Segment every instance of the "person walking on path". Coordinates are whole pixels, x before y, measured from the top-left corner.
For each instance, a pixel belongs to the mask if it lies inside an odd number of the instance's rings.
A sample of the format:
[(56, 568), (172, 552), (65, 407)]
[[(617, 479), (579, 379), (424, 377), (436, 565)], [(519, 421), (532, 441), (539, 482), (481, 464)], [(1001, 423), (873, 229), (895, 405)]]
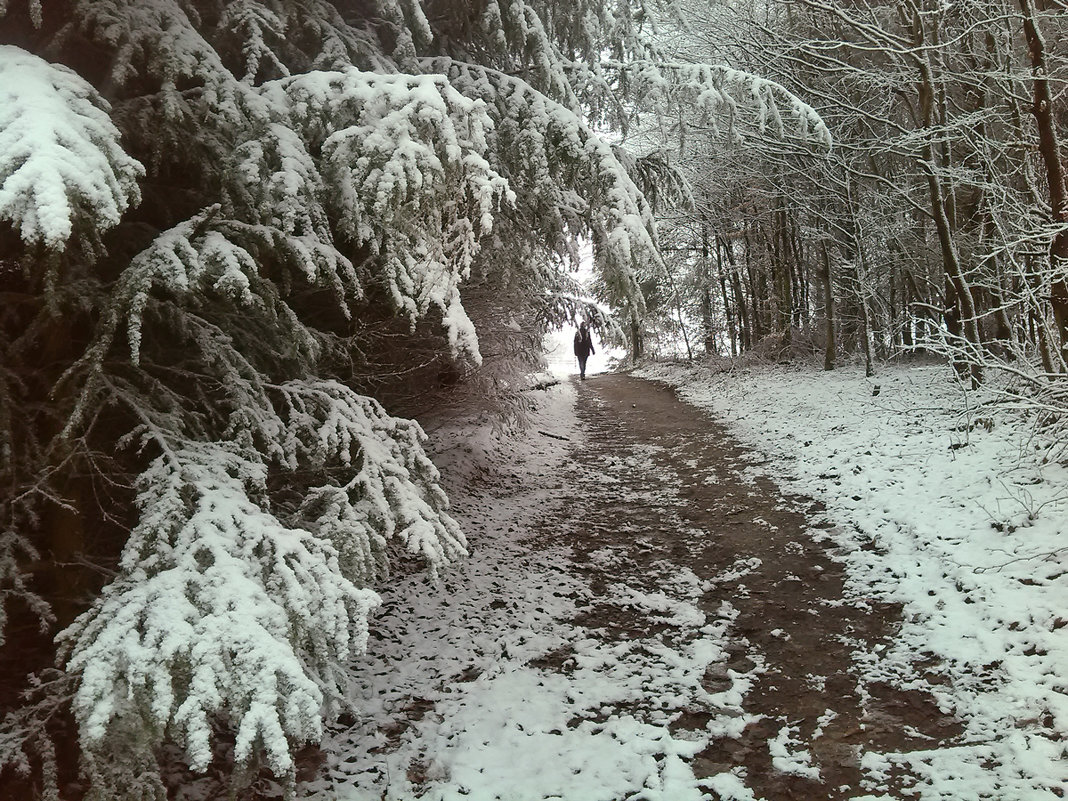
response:
[(590, 332), (586, 322), (582, 322), (574, 337), (574, 352), (578, 361), (580, 372), (580, 379), (584, 380), (588, 357), (595, 352)]

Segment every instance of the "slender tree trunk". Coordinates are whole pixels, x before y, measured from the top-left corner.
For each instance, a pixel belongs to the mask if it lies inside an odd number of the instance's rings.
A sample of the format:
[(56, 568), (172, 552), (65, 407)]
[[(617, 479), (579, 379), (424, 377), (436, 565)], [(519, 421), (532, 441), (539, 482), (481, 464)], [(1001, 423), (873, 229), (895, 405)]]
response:
[(890, 345), (892, 349), (896, 350), (900, 348), (901, 343), (900, 338), (901, 334), (899, 322), (900, 316), (898, 313), (898, 288), (893, 267), (891, 266), (888, 277), (888, 288), (889, 292), (888, 305), (888, 317), (890, 336)]
[[(1032, 68), (1033, 114), (1035, 118), (1039, 136), (1039, 151), (1045, 167), (1053, 221), (1063, 225), (1068, 223), (1068, 191), (1054, 114), (1053, 101), (1048, 78), (1048, 67), (1045, 42), (1037, 23), (1033, 0), (1019, 0), (1024, 19), (1023, 28)], [(1054, 236), (1050, 246), (1049, 258), (1052, 280), (1050, 296), (1056, 331), (1060, 344), (1060, 368), (1068, 361), (1068, 283), (1063, 266), (1068, 265), (1068, 230), (1062, 229)]]
[(861, 330), (862, 346), (865, 358), (866, 376), (870, 377), (874, 375), (874, 364), (873, 343), (874, 337), (870, 307), (867, 289), (868, 274), (864, 256), (863, 248), (858, 247), (856, 260), (854, 266), (854, 276), (856, 284), (856, 292), (861, 311), (862, 332)]
[(865, 358), (866, 376), (871, 377), (875, 374), (873, 352), (873, 338), (870, 312), (864, 287), (865, 275), (858, 262), (857, 269), (858, 296), (860, 300), (862, 315), (862, 342)]
[(632, 362), (637, 363), (643, 354), (643, 345), (640, 328), (640, 324), (636, 312), (632, 309), (630, 317), (630, 342), (631, 346)]
[(739, 337), (736, 333), (736, 316), (731, 305), (727, 285), (726, 276), (721, 269), (719, 279), (730, 343), (730, 355), (735, 358), (738, 354), (738, 341)]
[(791, 249), (791, 261), (794, 266), (793, 313), (794, 327), (800, 330), (808, 331), (810, 320), (809, 310), (810, 308), (809, 283), (805, 265), (804, 250), (799, 230), (799, 223), (797, 215), (791, 215), (790, 235)]
[[(733, 357), (737, 355), (737, 339), (735, 329), (735, 316), (729, 296), (726, 283), (723, 255), (723, 246), (724, 242), (721, 237), (717, 236), (715, 244), (717, 269), (723, 304), (724, 314), (727, 326), (730, 344), (730, 355)], [(714, 338), (711, 343), (712, 347), (708, 352), (714, 352), (715, 348)], [(704, 244), (706, 249), (710, 246), (706, 236)]]
[[(1053, 335), (1045, 320), (1047, 307), (1041, 277), (1028, 263), (1021, 277), (1027, 289), (1027, 304), (1022, 325), (1024, 329), (1023, 337), (1027, 341), (1036, 343), (1045, 372), (1050, 375), (1065, 371), (1064, 362), (1056, 348), (1050, 346)], [(1023, 144), (1019, 164), (1032, 206), (1043, 206), (1043, 192), (1039, 185), (1028, 149)], [(1019, 96), (1015, 93), (1008, 93), (1005, 97), (1018, 141), (1024, 143), (1028, 138), (1024, 111)]]
[[(978, 386), (982, 379), (981, 344), (975, 302), (963, 268), (954, 235), (955, 219), (955, 200), (952, 192), (946, 191), (939, 173), (941, 166), (947, 166), (951, 156), (945, 135), (936, 133), (946, 122), (946, 107), (945, 98), (935, 80), (924, 25), (924, 17), (918, 5), (911, 3), (913, 36), (917, 52), (915, 62), (919, 75), (919, 97), (925, 138), (921, 151), (920, 165), (925, 175), (945, 273), (953, 286), (952, 298), (959, 311), (959, 319), (969, 375), (973, 386)], [(941, 137), (941, 158), (935, 141)]]
[(910, 301), (910, 318), (916, 322), (916, 334), (914, 339), (910, 327), (907, 344), (922, 347), (928, 340), (929, 328), (933, 325), (929, 318), (929, 308), (934, 301), (921, 291), (912, 272), (906, 269), (904, 273)]
[(746, 299), (739, 274), (739, 270), (735, 260), (733, 247), (729, 240), (724, 239), (720, 244), (725, 255), (730, 269), (730, 280), (735, 302), (734, 307), (737, 311), (740, 339), (740, 350), (751, 350), (753, 341), (750, 320)]
[(686, 350), (688, 361), (693, 361), (693, 356), (691, 346), (685, 324), (681, 303), (681, 299), (672, 273), (665, 263), (665, 273), (673, 295), (675, 310)]
[(822, 246), (823, 264), (823, 270), (821, 275), (824, 299), (825, 319), (825, 336), (824, 369), (829, 372), (835, 368), (836, 346), (835, 323), (832, 270), (831, 262), (826, 245), (824, 242)]
[(853, 254), (853, 275), (856, 297), (860, 306), (862, 327), (861, 334), (861, 344), (865, 357), (867, 377), (874, 375), (873, 339), (872, 321), (867, 293), (867, 273), (864, 243), (856, 197), (850, 175), (845, 172), (846, 202), (849, 212)]
[[(712, 300), (711, 287), (706, 284), (701, 289), (702, 338), (705, 354), (712, 354), (716, 352), (716, 342), (715, 333), (712, 321)], [(729, 322), (729, 311), (727, 315)]]
[(785, 200), (780, 193), (777, 202), (778, 208), (775, 217), (776, 229), (773, 233), (775, 248), (776, 289), (776, 299), (778, 313), (776, 323), (781, 330), (783, 347), (788, 351), (792, 345), (793, 313), (793, 279), (791, 265), (787, 212)]
[[(946, 298), (954, 303), (959, 311), (959, 327), (962, 338), (971, 352), (967, 354), (968, 370), (974, 387), (982, 382), (981, 345), (974, 297), (962, 267), (949, 214), (950, 203), (937, 171), (939, 162), (933, 141), (929, 136), (924, 146), (925, 161), (923, 167), (928, 185), (933, 217), (940, 246), (943, 268), (953, 289), (952, 298)], [(924, 79), (930, 81), (930, 75), (928, 70)]]
[(781, 288), (782, 278), (781, 260), (779, 256), (778, 247), (777, 213), (771, 219), (771, 229), (763, 241), (764, 249), (768, 256), (767, 262), (768, 270), (768, 291), (766, 295), (769, 312), (769, 333), (773, 335), (780, 335), (785, 328), (783, 324), (782, 303), (783, 292)]
[[(711, 284), (711, 260), (710, 245), (707, 226), (702, 224), (702, 264), (703, 274), (701, 298), (702, 329), (706, 354), (716, 353), (715, 334), (712, 313)], [(721, 257), (717, 248), (716, 261), (721, 276), (722, 274), (722, 264)], [(730, 317), (726, 296), (724, 296), (725, 312), (730, 326)], [(733, 330), (731, 330), (731, 338), (733, 343)]]
[(914, 295), (911, 288), (913, 281), (912, 277), (907, 268), (902, 269), (901, 296), (902, 317), (901, 326), (901, 339), (903, 347), (910, 352), (915, 344), (913, 334), (913, 315), (912, 310), (913, 304), (917, 299)]
[(752, 257), (752, 241), (747, 231), (744, 236), (745, 248), (745, 273), (750, 301), (750, 319), (751, 347), (761, 340), (766, 330), (763, 321), (763, 305), (759, 288), (759, 281), (755, 273)]

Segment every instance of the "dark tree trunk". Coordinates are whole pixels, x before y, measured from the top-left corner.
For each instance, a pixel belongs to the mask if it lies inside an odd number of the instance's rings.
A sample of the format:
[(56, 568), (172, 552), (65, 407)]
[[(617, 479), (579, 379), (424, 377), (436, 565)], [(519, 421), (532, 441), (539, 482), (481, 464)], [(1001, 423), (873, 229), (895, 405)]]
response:
[[(703, 270), (701, 296), (701, 306), (703, 341), (706, 354), (716, 353), (715, 335), (712, 310), (711, 283), (711, 260), (710, 245), (707, 226), (702, 225), (702, 260)], [(730, 314), (726, 296), (724, 294), (724, 309), (728, 324), (730, 326)], [(717, 247), (717, 266), (722, 277), (722, 266), (721, 257)], [(733, 343), (733, 329), (730, 334)]]
[(632, 311), (630, 321), (630, 338), (632, 361), (636, 363), (643, 356), (643, 345), (639, 321), (636, 313)]
[(736, 316), (733, 311), (730, 301), (725, 274), (721, 269), (719, 279), (730, 343), (730, 352), (732, 357), (738, 356), (738, 342), (739, 336), (736, 332)]
[(935, 80), (923, 17), (919, 8), (913, 5), (911, 18), (913, 42), (916, 48), (915, 63), (919, 81), (918, 87), (922, 124), (926, 134), (919, 163), (925, 174), (933, 217), (941, 251), (943, 269), (954, 291), (947, 294), (947, 312), (957, 318), (953, 323), (947, 315), (947, 328), (954, 324), (959, 328), (958, 343), (963, 343), (965, 352), (954, 357), (955, 370), (968, 372), (972, 386), (978, 386), (982, 379), (981, 351), (982, 345), (973, 295), (962, 265), (954, 234), (956, 211), (954, 194), (943, 185), (939, 170), (952, 164), (952, 154), (945, 134), (940, 132), (946, 126), (946, 100), (940, 86)]
[(752, 248), (752, 241), (747, 231), (745, 235), (745, 274), (750, 302), (750, 321), (751, 347), (759, 342), (764, 335), (765, 329), (763, 322), (763, 305), (760, 290), (760, 282), (754, 270)]
[(826, 243), (822, 244), (823, 268), (821, 275), (824, 299), (825, 321), (825, 335), (824, 368), (827, 372), (835, 368), (836, 347), (835, 321), (832, 271), (830, 258), (827, 250)]
[(749, 314), (745, 295), (734, 256), (733, 249), (729, 241), (722, 242), (723, 251), (726, 255), (730, 271), (730, 280), (737, 312), (740, 337), (740, 350), (748, 351), (752, 348), (753, 340), (750, 322), (751, 318)]

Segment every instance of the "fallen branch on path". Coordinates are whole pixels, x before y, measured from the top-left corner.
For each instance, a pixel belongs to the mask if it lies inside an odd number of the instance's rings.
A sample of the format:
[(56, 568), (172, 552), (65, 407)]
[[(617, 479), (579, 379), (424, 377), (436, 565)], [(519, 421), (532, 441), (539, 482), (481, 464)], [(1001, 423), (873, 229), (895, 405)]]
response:
[(538, 433), (555, 439), (566, 441), (570, 441), (570, 437), (555, 434), (542, 430), (538, 430)]
[(527, 391), (546, 390), (561, 383), (559, 379), (547, 379), (527, 387), (523, 388), (523, 391)]

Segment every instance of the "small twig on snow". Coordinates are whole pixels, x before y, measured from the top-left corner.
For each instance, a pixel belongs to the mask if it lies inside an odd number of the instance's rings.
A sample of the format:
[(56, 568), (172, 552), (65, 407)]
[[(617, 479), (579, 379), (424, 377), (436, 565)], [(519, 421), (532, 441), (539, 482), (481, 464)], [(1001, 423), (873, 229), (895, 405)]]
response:
[(555, 439), (566, 441), (570, 441), (570, 438), (565, 436), (555, 434), (542, 430), (538, 430), (538, 433)]

